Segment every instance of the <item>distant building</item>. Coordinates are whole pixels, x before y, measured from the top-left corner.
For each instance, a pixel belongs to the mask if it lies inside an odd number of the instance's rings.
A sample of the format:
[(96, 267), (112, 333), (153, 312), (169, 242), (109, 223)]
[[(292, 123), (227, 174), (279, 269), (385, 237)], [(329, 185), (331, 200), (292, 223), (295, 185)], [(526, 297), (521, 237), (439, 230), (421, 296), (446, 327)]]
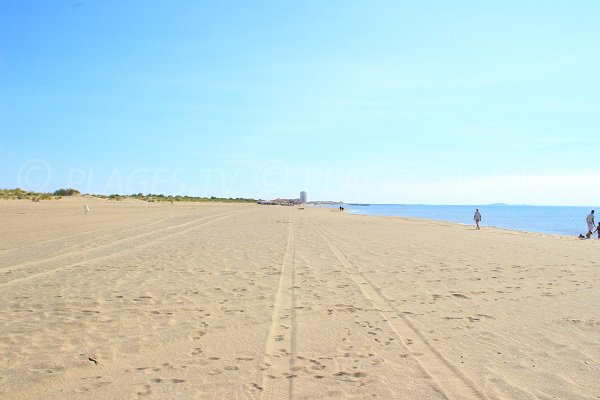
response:
[(305, 204), (307, 201), (307, 195), (306, 191), (301, 191), (300, 193), (300, 197), (299, 199), (301, 204)]
[(298, 204), (299, 204), (299, 199), (292, 199), (279, 198), (272, 200), (270, 203), (278, 205), (288, 206), (292, 206)]

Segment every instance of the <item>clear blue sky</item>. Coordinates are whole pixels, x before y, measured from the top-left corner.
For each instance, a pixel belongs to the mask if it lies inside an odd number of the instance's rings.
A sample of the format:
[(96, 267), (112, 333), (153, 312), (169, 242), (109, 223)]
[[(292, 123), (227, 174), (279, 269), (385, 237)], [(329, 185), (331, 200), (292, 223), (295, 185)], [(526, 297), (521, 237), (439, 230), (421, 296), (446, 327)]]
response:
[(450, 204), (467, 203), (593, 204), (600, 196), (600, 1), (256, 1), (4, 1), (0, 3), (0, 186), (49, 191), (68, 186), (90, 193), (160, 193), (264, 198), (297, 197), (300, 190), (307, 190), (309, 198), (369, 202)]

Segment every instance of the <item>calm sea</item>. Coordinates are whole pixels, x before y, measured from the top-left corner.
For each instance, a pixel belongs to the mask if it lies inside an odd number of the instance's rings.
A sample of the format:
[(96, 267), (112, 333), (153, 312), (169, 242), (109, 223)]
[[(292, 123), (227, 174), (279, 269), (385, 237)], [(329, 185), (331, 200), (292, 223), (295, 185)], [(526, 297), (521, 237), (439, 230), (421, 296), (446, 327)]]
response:
[(481, 226), (491, 226), (516, 230), (575, 236), (587, 232), (586, 217), (590, 211), (591, 207), (541, 206), (502, 205), (484, 205), (480, 206), (464, 205), (414, 205), (384, 204), (358, 205), (344, 204), (346, 211), (357, 214), (370, 215), (397, 216), (422, 218), (466, 224), (473, 224), (473, 216), (475, 208), (479, 208), (483, 220)]

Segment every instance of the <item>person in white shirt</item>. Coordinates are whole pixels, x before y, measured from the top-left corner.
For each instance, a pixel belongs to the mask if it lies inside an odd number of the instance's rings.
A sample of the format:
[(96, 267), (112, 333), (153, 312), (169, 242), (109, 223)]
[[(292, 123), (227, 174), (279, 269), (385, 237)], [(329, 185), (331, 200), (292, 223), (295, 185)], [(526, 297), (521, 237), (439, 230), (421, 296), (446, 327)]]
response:
[(474, 220), (476, 224), (476, 229), (479, 230), (480, 228), (479, 223), (482, 219), (481, 215), (478, 209), (477, 208), (474, 214)]
[(591, 232), (593, 231), (595, 227), (594, 216), (594, 210), (591, 210), (591, 213), (587, 216), (586, 220), (589, 234), (589, 236), (587, 237), (591, 236)]

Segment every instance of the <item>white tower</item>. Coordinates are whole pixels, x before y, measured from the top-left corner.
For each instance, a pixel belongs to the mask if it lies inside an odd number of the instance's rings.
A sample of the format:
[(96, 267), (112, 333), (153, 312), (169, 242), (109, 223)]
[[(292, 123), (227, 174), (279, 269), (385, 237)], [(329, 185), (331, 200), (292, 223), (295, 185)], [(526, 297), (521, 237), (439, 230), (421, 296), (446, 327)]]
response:
[(299, 199), (301, 204), (305, 204), (307, 201), (307, 195), (306, 191), (301, 191), (300, 193), (300, 197)]

